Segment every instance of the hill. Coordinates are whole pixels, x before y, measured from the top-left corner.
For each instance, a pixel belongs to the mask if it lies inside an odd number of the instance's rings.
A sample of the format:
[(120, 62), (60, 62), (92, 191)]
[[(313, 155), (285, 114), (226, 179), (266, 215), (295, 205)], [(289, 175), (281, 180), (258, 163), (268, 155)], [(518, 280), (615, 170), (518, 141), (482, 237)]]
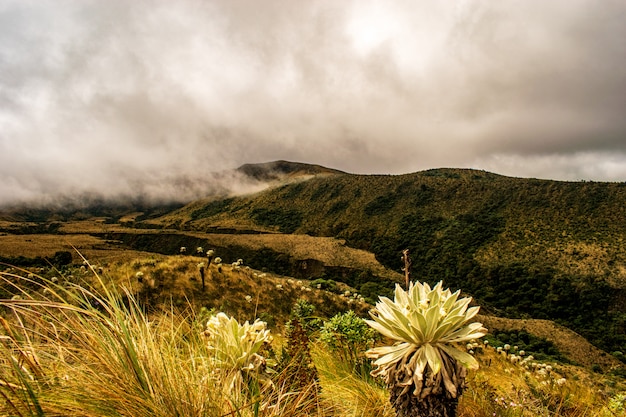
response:
[(343, 239), (347, 246), (372, 252), (385, 267), (401, 273), (400, 252), (409, 247), (413, 260), (413, 277), (432, 282), (443, 279), (446, 285), (464, 289), (492, 313), (512, 318), (529, 318), (554, 320), (582, 334), (599, 347), (609, 352), (618, 351), (626, 344), (626, 250), (624, 238), (626, 227), (626, 183), (568, 182), (507, 177), (482, 171), (459, 169), (439, 169), (403, 175), (356, 175), (343, 173), (313, 176), (304, 181), (281, 184), (251, 195), (197, 201), (162, 217), (137, 223), (137, 227), (170, 228), (189, 231), (267, 234), (294, 234)]
[(317, 165), (280, 160), (265, 163), (249, 164), (244, 164), (235, 170), (251, 178), (261, 181), (269, 181), (284, 180), (289, 178), (308, 177), (319, 175), (346, 174), (345, 172)]
[[(363, 317), (371, 305), (344, 293), (355, 289), (340, 285), (334, 290), (318, 288), (313, 281), (294, 279), (249, 268), (245, 262), (212, 264), (205, 269), (206, 285), (203, 289), (198, 263), (204, 256), (140, 254), (134, 259), (118, 260), (100, 265), (70, 264), (58, 268), (0, 269), (1, 280), (18, 286), (3, 285), (0, 306), (11, 313), (1, 317), (4, 346), (0, 355), (2, 372), (0, 390), (7, 401), (0, 405), (0, 413), (30, 415), (33, 408), (41, 415), (229, 415), (235, 408), (239, 415), (293, 416), (297, 415), (354, 416), (388, 417), (394, 414), (389, 402), (389, 393), (379, 381), (369, 376), (369, 365), (351, 362), (349, 339), (358, 337), (356, 332), (332, 339), (341, 346), (327, 345), (320, 336), (332, 315), (351, 309)], [(598, 373), (550, 357), (538, 358), (544, 352), (526, 349), (527, 363), (514, 360), (513, 353), (524, 355), (516, 346), (509, 354), (495, 350), (502, 344), (481, 345), (472, 348), (481, 368), (469, 371), (466, 389), (459, 403), (459, 416), (530, 415), (597, 416), (622, 415), (624, 384), (616, 375)], [(223, 393), (234, 388), (206, 362), (212, 357), (203, 331), (210, 315), (222, 311), (240, 321), (262, 318), (275, 338), (273, 344), (261, 352), (277, 372), (268, 373), (272, 383), (263, 385), (259, 399), (275, 408), (259, 413), (251, 401), (233, 405)], [(567, 335), (577, 350), (588, 352), (584, 359), (595, 366), (601, 363), (605, 371), (616, 367), (617, 360), (605, 357), (579, 337), (561, 329), (555, 336)], [(552, 324), (510, 320), (481, 316), (479, 320), (502, 329), (557, 329)], [(290, 332), (285, 323), (289, 317), (301, 317), (308, 331)], [(307, 353), (292, 356), (294, 343), (305, 344)], [(353, 353), (361, 355), (366, 343)]]
[(16, 255), (54, 257), (55, 239), (58, 250), (71, 250), (71, 246), (62, 242), (73, 241), (90, 254), (127, 259), (131, 251), (176, 254), (181, 246), (216, 248), (229, 263), (241, 256), (254, 268), (295, 277), (346, 283), (372, 302), (379, 295), (387, 295), (402, 276), (401, 250), (411, 249), (413, 278), (433, 283), (443, 279), (446, 286), (462, 289), (476, 299), (486, 313), (506, 318), (551, 320), (584, 336), (598, 347), (619, 357), (626, 343), (626, 250), (624, 241), (626, 196), (626, 183), (565, 182), (507, 177), (483, 171), (460, 169), (438, 169), (403, 175), (355, 175), (314, 165), (279, 161), (241, 166), (237, 174), (266, 185), (262, 190), (242, 195), (220, 192), (178, 208), (127, 206), (112, 213), (105, 204), (72, 216), (60, 216), (51, 209), (46, 212), (13, 211), (0, 226), (0, 254), (7, 261), (32, 262)]

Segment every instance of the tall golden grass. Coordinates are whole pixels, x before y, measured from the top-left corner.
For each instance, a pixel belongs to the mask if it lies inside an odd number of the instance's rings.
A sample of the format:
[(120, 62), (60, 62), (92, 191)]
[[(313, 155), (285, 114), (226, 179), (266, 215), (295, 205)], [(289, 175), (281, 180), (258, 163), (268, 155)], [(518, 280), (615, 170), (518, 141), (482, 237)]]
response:
[[(264, 387), (253, 397), (227, 392), (223, 375), (214, 371), (207, 344), (198, 328), (193, 311), (177, 311), (172, 308), (151, 316), (146, 315), (133, 294), (124, 288), (109, 287), (95, 271), (99, 289), (74, 285), (65, 287), (40, 277), (25, 278), (15, 274), (1, 273), (4, 284), (13, 287), (19, 298), (0, 301), (5, 317), (0, 319), (3, 329), (0, 360), (0, 393), (6, 401), (0, 409), (0, 415), (35, 416), (214, 416), (291, 415), (312, 406), (306, 395), (313, 387), (306, 387), (300, 392), (283, 392), (280, 387)], [(27, 285), (37, 290), (30, 292), (20, 290)]]
[[(388, 401), (388, 393), (381, 383), (368, 375), (354, 371), (354, 366), (328, 350), (319, 342), (312, 342), (311, 351), (318, 378), (299, 385), (290, 383), (289, 373), (297, 372), (297, 363), (282, 365), (271, 376), (272, 384), (257, 384), (242, 392), (229, 392), (224, 374), (216, 371), (207, 342), (202, 333), (203, 321), (190, 305), (181, 308), (169, 307), (147, 314), (131, 289), (113, 283), (93, 268), (91, 283), (72, 283), (60, 277), (58, 281), (15, 270), (0, 273), (3, 289), (14, 293), (14, 298), (0, 299), (0, 416), (168, 416), (247, 417), (252, 416), (385, 417), (395, 415)], [(623, 386), (604, 386), (602, 380), (574, 367), (558, 367), (558, 372), (567, 378), (567, 384), (559, 385), (508, 361), (492, 349), (486, 349), (478, 358), (482, 367), (471, 374), (459, 407), (460, 417), (525, 416), (613, 417), (626, 415), (616, 401), (624, 391)], [(289, 341), (276, 337), (283, 345)]]

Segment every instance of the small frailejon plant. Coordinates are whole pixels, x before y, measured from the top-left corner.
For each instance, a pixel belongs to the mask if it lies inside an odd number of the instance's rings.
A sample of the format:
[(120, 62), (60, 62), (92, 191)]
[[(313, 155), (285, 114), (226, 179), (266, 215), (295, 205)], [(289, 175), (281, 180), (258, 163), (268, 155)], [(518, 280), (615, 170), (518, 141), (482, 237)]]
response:
[[(266, 328), (266, 323), (258, 319), (251, 323), (247, 321), (241, 325), (235, 318), (230, 317), (221, 311), (207, 322), (205, 334), (208, 339), (208, 349), (215, 371), (221, 381), (226, 381), (223, 385), (226, 395), (233, 395), (237, 401), (254, 399), (259, 394), (263, 384), (271, 384), (269, 372), (273, 363), (260, 354), (261, 349), (272, 341), (270, 330)], [(239, 395), (243, 395), (243, 398), (236, 398)]]
[(610, 399), (608, 406), (609, 410), (615, 415), (619, 416), (626, 415), (626, 393), (622, 393), (616, 395)]
[(463, 390), (468, 369), (478, 369), (478, 363), (473, 356), (455, 347), (455, 343), (462, 343), (485, 336), (487, 330), (479, 323), (468, 323), (478, 313), (479, 307), (469, 307), (472, 298), (459, 298), (460, 290), (453, 293), (448, 289), (443, 290), (441, 281), (432, 288), (426, 283), (410, 283), (406, 292), (397, 284), (393, 301), (386, 297), (381, 297), (371, 313), (372, 319), (365, 321), (384, 336), (396, 341), (395, 345), (377, 347), (367, 351), (366, 355), (374, 360), (375, 368), (371, 375), (383, 377), (390, 392), (390, 399), (399, 417), (412, 416), (455, 416), (459, 397)]

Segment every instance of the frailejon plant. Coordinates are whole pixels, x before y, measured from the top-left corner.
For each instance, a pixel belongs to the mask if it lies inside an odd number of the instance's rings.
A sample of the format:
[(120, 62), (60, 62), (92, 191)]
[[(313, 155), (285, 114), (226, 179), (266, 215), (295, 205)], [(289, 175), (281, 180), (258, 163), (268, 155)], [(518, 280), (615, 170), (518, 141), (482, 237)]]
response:
[(398, 416), (455, 416), (458, 399), (464, 387), (467, 369), (478, 369), (478, 363), (473, 356), (455, 347), (455, 343), (462, 343), (485, 336), (486, 330), (481, 323), (468, 323), (478, 313), (479, 307), (469, 307), (472, 298), (459, 298), (460, 290), (453, 293), (448, 289), (443, 290), (441, 281), (432, 288), (426, 283), (411, 283), (406, 292), (397, 284), (393, 301), (386, 297), (380, 298), (371, 314), (373, 320), (365, 321), (383, 335), (396, 341), (395, 345), (372, 348), (365, 353), (369, 357), (375, 359), (373, 376), (382, 376), (390, 392), (390, 399)]
[(233, 398), (237, 400), (248, 399), (259, 393), (261, 386), (258, 384), (272, 384), (268, 372), (273, 364), (260, 354), (261, 349), (272, 341), (270, 330), (266, 328), (266, 323), (258, 319), (251, 324), (247, 321), (242, 325), (234, 318), (230, 317), (221, 311), (207, 322), (205, 333), (208, 339), (208, 347), (215, 369), (220, 373), (219, 378), (226, 381), (224, 387), (229, 395), (235, 396), (242, 394), (246, 398)]

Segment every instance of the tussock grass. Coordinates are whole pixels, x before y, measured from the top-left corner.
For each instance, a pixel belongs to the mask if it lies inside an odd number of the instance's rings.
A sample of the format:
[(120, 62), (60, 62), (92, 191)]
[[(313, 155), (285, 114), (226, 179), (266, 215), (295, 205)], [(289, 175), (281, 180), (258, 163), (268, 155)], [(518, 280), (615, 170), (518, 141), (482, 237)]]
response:
[(210, 369), (204, 343), (198, 333), (191, 331), (189, 318), (173, 311), (162, 313), (157, 320), (149, 320), (130, 293), (126, 289), (110, 290), (102, 284), (101, 293), (78, 286), (68, 289), (44, 281), (46, 295), (41, 298), (24, 294), (24, 300), (3, 301), (3, 306), (11, 312), (13, 320), (2, 320), (5, 329), (4, 364), (13, 363), (12, 378), (5, 376), (5, 383), (21, 387), (13, 392), (18, 395), (24, 388), (30, 396), (14, 403), (14, 412), (21, 413), (21, 408), (45, 410), (45, 414), (70, 415), (118, 415), (139, 416), (206, 415), (216, 404), (214, 384), (209, 380)]
[[(92, 289), (76, 285), (69, 288), (41, 279), (21, 278), (14, 274), (1, 273), (5, 284), (14, 286), (22, 299), (0, 300), (5, 317), (0, 320), (3, 330), (0, 357), (0, 393), (6, 402), (0, 409), (1, 415), (36, 416), (50, 415), (75, 416), (212, 416), (292, 415), (297, 410), (312, 407), (306, 396), (307, 387), (301, 392), (283, 392), (280, 387), (258, 387), (252, 397), (228, 391), (224, 385), (228, 377), (214, 370), (206, 342), (198, 328), (193, 311), (178, 311), (172, 308), (149, 317), (144, 312), (131, 292), (124, 288), (111, 288), (96, 274), (98, 285)], [(14, 282), (18, 278), (39, 286), (39, 290), (32, 293), (22, 292)]]
[[(250, 417), (254, 416), (385, 417), (394, 415), (384, 386), (365, 372), (356, 372), (353, 364), (312, 341), (311, 352), (318, 379), (294, 385), (291, 375), (298, 372), (299, 363), (286, 363), (270, 376), (272, 384), (250, 384), (238, 393), (228, 389), (228, 376), (216, 371), (206, 340), (202, 334), (205, 316), (196, 312), (190, 303), (179, 308), (172, 304), (147, 314), (138, 300), (135, 287), (122, 285), (124, 280), (112, 280), (94, 268), (90, 274), (90, 284), (61, 279), (55, 281), (17, 269), (0, 273), (3, 288), (19, 297), (0, 301), (0, 415), (21, 416), (164, 416)], [(466, 389), (459, 403), (459, 417), (519, 417), (534, 416), (609, 417), (625, 415), (620, 401), (626, 391), (622, 382), (611, 381), (572, 365), (553, 364), (554, 372), (568, 381), (562, 385), (508, 361), (490, 347), (476, 355), (481, 365), (480, 370), (470, 372)], [(138, 264), (129, 271), (130, 276), (138, 269), (158, 267), (158, 261)], [(277, 337), (273, 351), (279, 352), (287, 340)], [(260, 303), (244, 304), (262, 314), (263, 298)], [(178, 262), (187, 262), (185, 257), (177, 257), (170, 266), (174, 272)], [(232, 271), (226, 271), (221, 277), (226, 288)], [(271, 287), (275, 288), (275, 281), (285, 283), (276, 277), (268, 277)], [(232, 276), (240, 280), (248, 279), (234, 271)]]
[(313, 350), (313, 358), (318, 370), (321, 384), (323, 388), (322, 395), (323, 400), (327, 407), (333, 411), (333, 415), (337, 415), (349, 417), (391, 417), (395, 414), (388, 399), (389, 395), (384, 387), (367, 374), (355, 373), (353, 365), (347, 361), (339, 360), (336, 355), (318, 345)]

